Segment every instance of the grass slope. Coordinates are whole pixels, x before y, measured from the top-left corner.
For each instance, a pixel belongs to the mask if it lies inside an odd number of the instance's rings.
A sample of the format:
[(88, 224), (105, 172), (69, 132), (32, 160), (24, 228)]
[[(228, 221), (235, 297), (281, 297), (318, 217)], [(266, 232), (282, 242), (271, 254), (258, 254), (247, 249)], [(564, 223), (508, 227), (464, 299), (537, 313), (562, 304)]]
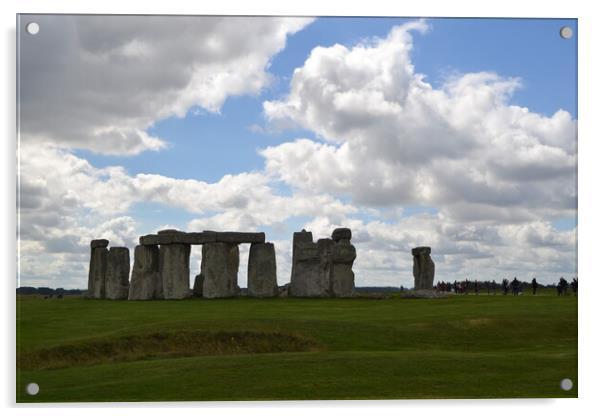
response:
[[(19, 297), (17, 346), (21, 363), (17, 371), (17, 402), (216, 400), (374, 399), (417, 398), (577, 397), (577, 303), (575, 297), (476, 295), (439, 299), (241, 299), (132, 302), (89, 300), (74, 298), (45, 300), (28, 297)], [(40, 384), (40, 393), (32, 398), (23, 393), (28, 382)], [(566, 377), (573, 379), (576, 387), (565, 393), (559, 387), (560, 380)], [(68, 357), (75, 351), (85, 351), (82, 355), (70, 367)], [(157, 343), (157, 333), (170, 342), (147, 346), (149, 338)]]

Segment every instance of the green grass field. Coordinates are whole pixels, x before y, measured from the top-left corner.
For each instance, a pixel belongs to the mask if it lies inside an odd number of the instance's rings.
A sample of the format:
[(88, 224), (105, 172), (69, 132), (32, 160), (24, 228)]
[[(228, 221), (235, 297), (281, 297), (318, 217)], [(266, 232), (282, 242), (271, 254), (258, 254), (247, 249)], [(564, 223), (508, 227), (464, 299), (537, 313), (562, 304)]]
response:
[[(48, 299), (21, 296), (17, 301), (17, 402), (163, 401), (351, 399), (496, 398), (577, 397), (577, 298), (549, 294), (540, 296), (456, 296), (445, 299), (238, 299), (135, 302), (92, 300), (78, 298)], [(36, 396), (25, 395), (25, 386), (31, 382), (39, 383), (40, 393)], [(573, 379), (574, 387), (569, 393), (559, 389), (560, 380), (567, 377)]]

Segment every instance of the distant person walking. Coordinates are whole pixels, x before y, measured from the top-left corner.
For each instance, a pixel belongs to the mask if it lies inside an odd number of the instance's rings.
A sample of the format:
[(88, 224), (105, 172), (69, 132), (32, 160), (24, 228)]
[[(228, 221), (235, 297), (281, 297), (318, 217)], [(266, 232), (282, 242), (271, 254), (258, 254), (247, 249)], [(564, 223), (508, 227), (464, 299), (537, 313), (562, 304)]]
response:
[(536, 280), (536, 278), (533, 278), (531, 283), (532, 289), (532, 294), (535, 295), (538, 288), (538, 284)]
[(509, 287), (509, 283), (508, 279), (504, 278), (502, 282), (502, 287), (503, 295), (507, 295), (508, 293)]

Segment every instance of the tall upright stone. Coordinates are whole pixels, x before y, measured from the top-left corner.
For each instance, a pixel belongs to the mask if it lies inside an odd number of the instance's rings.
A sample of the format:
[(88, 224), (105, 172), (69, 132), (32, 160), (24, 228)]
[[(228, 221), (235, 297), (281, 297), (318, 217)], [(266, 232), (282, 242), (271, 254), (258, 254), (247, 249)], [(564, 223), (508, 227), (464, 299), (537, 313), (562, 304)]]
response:
[(412, 249), (413, 261), (414, 289), (417, 290), (432, 290), (434, 281), (435, 267), (430, 255), (431, 251), (431, 247), (417, 247)]
[(159, 247), (155, 245), (139, 245), (135, 247), (134, 256), (134, 263), (132, 271), (128, 299), (133, 300), (142, 300), (163, 299), (163, 286), (159, 266)]
[(239, 262), (239, 250), (238, 245), (234, 243), (217, 242), (204, 244), (202, 251), (201, 273), (202, 277), (202, 294), (203, 298), (224, 298), (237, 296), (240, 291), (237, 281)]
[(292, 249), (292, 263), (291, 276), (291, 280), (294, 273), (294, 269), (296, 262), (296, 248), (299, 243), (313, 243), (313, 237), (312, 232), (309, 232), (304, 229), (299, 232), (294, 232), (293, 236)]
[(248, 268), (248, 296), (255, 297), (275, 297), (278, 293), (275, 250), (273, 243), (256, 243), (251, 245), (249, 253)]
[(293, 265), (293, 273), (289, 290), (289, 296), (296, 297), (329, 297), (330, 282), (325, 276), (319, 250), (318, 243), (308, 242), (298, 242), (295, 246), (295, 262)]
[(89, 269), (88, 286), (87, 297), (92, 298), (101, 299), (105, 298), (105, 289), (107, 261), (108, 249), (109, 241), (105, 239), (97, 239), (91, 241), (91, 252)]
[(107, 256), (106, 283), (106, 291), (105, 295), (106, 299), (119, 300), (125, 300), (128, 298), (129, 286), (130, 262), (129, 249), (126, 247), (111, 247)]
[(191, 248), (189, 244), (166, 244), (160, 246), (159, 253), (159, 265), (162, 282), (164, 299), (182, 299), (191, 297), (192, 293), (190, 287), (190, 256)]
[(354, 293), (354, 273), (352, 269), (353, 263), (356, 257), (356, 251), (354, 246), (350, 244), (349, 239), (341, 239), (334, 245), (332, 253), (332, 259), (333, 267), (331, 285), (331, 292), (334, 297), (352, 297)]

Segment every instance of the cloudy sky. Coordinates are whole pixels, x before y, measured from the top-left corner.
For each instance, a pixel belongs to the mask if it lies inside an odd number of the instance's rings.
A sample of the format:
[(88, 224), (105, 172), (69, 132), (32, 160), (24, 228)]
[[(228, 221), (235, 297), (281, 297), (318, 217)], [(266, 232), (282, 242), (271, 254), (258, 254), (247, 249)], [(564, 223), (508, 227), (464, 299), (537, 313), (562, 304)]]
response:
[[(19, 33), (19, 160), (20, 268), (19, 285), (86, 288), (90, 239), (103, 238), (134, 249), (138, 236), (162, 229), (263, 231), (276, 246), (279, 284), (289, 281), (292, 233), (304, 228), (313, 232), (315, 239), (329, 236), (335, 226), (351, 227), (358, 257), (354, 266), (357, 285), (413, 285), (410, 248), (420, 245), (432, 246), (437, 280), (522, 278), (551, 282), (576, 273), (577, 189), (576, 39), (564, 40), (557, 34), (564, 24), (577, 29), (574, 20), (339, 18), (21, 16)], [(241, 246), (240, 285), (246, 286), (247, 247)], [(192, 251), (191, 279), (200, 269), (200, 246)], [(38, 35), (29, 35), (23, 27), (33, 20), (41, 25)]]

